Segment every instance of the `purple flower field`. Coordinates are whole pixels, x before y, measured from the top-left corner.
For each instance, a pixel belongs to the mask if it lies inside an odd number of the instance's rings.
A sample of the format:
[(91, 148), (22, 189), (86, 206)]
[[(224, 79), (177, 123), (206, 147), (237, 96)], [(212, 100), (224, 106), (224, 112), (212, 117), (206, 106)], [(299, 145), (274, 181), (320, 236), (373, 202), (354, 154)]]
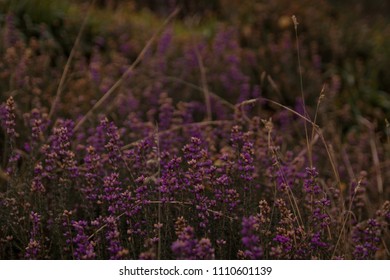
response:
[[(170, 6), (141, 4), (137, 1), (100, 1), (100, 6), (88, 6), (82, 1), (63, 1), (44, 7), (1, 5), (0, 12), (0, 259), (327, 259), (390, 259), (390, 101), (388, 71), (390, 52), (390, 25), (374, 12), (365, 18), (350, 18), (327, 1), (263, 1), (219, 1), (211, 7), (201, 0), (196, 6), (186, 5), (172, 13), (175, 1)], [(43, 9), (47, 16), (41, 18), (39, 9)], [(65, 11), (63, 16), (55, 10)]]

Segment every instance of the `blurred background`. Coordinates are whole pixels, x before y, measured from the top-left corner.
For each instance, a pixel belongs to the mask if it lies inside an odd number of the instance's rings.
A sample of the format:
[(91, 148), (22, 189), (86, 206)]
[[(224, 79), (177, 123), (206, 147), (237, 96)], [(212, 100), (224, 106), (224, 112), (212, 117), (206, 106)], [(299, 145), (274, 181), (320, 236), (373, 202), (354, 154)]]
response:
[[(218, 39), (227, 48), (224, 60), (210, 58), (204, 67), (217, 73), (223, 71), (224, 62), (232, 64), (232, 55), (237, 57), (237, 71), (241, 73), (240, 81), (252, 90), (245, 95), (226, 96), (232, 103), (256, 96), (255, 89), (263, 95), (293, 107), (299, 100), (299, 80), (297, 76), (296, 42), (291, 16), (296, 15), (299, 22), (298, 31), (305, 90), (308, 99), (306, 104), (315, 106), (321, 88), (326, 85), (335, 110), (334, 117), (343, 119), (347, 126), (352, 126), (361, 115), (383, 127), (390, 111), (390, 75), (388, 70), (390, 65), (390, 2), (370, 0), (349, 1), (321, 0), (316, 1), (302, 0), (293, 1), (287, 0), (203, 0), (195, 1), (173, 0), (96, 0), (84, 33), (80, 49), (88, 64), (97, 50), (104, 56), (109, 56), (110, 48), (117, 48), (130, 61), (135, 58), (147, 40), (174, 8), (181, 7), (181, 12), (169, 29), (172, 34), (170, 51), (167, 59), (174, 60), (185, 55), (183, 50), (195, 42), (209, 46), (202, 53), (204, 58), (216, 51), (210, 46), (218, 44)], [(6, 29), (15, 28), (15, 36), (27, 43), (32, 38), (51, 40), (53, 50), (49, 51), (56, 57), (51, 63), (61, 65), (69, 54), (91, 1), (83, 0), (0, 0), (0, 23), (3, 28), (3, 36), (10, 36)], [(219, 83), (213, 84), (214, 76), (209, 77), (212, 89), (227, 93)], [(4, 81), (2, 89), (10, 92), (9, 83)], [(8, 47), (3, 43), (3, 50)], [(169, 74), (176, 75), (173, 70)]]

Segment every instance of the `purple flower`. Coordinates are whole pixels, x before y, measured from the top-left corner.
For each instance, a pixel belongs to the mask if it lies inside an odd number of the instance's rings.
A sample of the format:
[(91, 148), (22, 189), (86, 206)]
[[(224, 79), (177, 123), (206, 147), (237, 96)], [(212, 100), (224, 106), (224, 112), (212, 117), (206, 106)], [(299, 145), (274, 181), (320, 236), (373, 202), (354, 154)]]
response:
[(104, 180), (103, 184), (104, 188), (104, 191), (102, 195), (102, 200), (105, 201), (108, 208), (108, 211), (113, 215), (117, 214), (125, 209), (125, 201), (123, 201), (121, 183), (119, 180), (119, 174), (117, 173), (111, 173), (111, 174), (105, 177)]
[(199, 241), (195, 237), (193, 228), (189, 226), (184, 227), (178, 235), (178, 239), (172, 243), (171, 248), (173, 253), (176, 257), (178, 259), (194, 260), (197, 259), (199, 260), (204, 259), (213, 259), (215, 258), (214, 254), (214, 250), (209, 239), (203, 238)]
[(281, 235), (278, 234), (273, 240), (273, 241), (283, 244), (287, 244), (291, 241), (289, 237)]
[(311, 238), (311, 243), (312, 247), (317, 249), (320, 248), (325, 248), (329, 246), (328, 243), (321, 240), (321, 234), (318, 232), (317, 232), (313, 234)]
[(90, 137), (88, 137), (87, 142), (88, 145), (93, 147), (96, 151), (99, 154), (105, 151), (106, 138), (106, 134), (105, 127), (106, 119), (104, 118), (103, 117), (100, 123), (96, 128), (92, 128), (88, 130)]
[(7, 100), (5, 106), (1, 106), (1, 116), (0, 114), (2, 128), (3, 127), (4, 128), (11, 142), (12, 143), (15, 139), (17, 136), (15, 129), (16, 124), (15, 119), (15, 105), (14, 100), (12, 96), (10, 96)]
[(227, 206), (227, 210), (232, 213), (236, 210), (241, 201), (240, 200), (240, 196), (236, 189), (232, 188), (225, 188), (219, 189), (215, 188), (214, 193), (215, 199), (220, 202), (224, 205)]
[(122, 259), (128, 254), (128, 250), (122, 247), (120, 239), (120, 233), (118, 229), (117, 221), (116, 221), (115, 217), (111, 216), (110, 216), (105, 219), (106, 225), (107, 223), (106, 232), (106, 239), (108, 243), (108, 248), (107, 248), (109, 253), (110, 259)]
[(30, 259), (38, 259), (42, 250), (42, 245), (39, 236), (40, 227), (41, 223), (41, 217), (42, 216), (37, 213), (32, 211), (30, 214), (30, 219), (32, 224), (32, 228), (30, 234), (30, 239), (25, 252), (25, 258)]
[(303, 187), (303, 189), (306, 194), (306, 203), (307, 203), (311, 213), (312, 213), (309, 218), (309, 221), (311, 229), (311, 246), (313, 250), (312, 257), (316, 255), (320, 252), (325, 250), (326, 251), (331, 248), (330, 243), (328, 236), (328, 232), (331, 221), (331, 218), (328, 213), (330, 205), (330, 201), (324, 193), (319, 185), (317, 179), (319, 175), (315, 167), (310, 168), (306, 168), (306, 172)]
[(103, 130), (105, 133), (105, 137), (106, 139), (104, 147), (107, 152), (108, 162), (110, 167), (114, 170), (118, 170), (122, 161), (122, 155), (121, 148), (123, 144), (120, 138), (119, 130), (118, 129), (113, 122), (109, 122), (107, 118), (102, 118), (98, 130)]
[(120, 141), (120, 137), (118, 129), (114, 124), (113, 121), (109, 123), (107, 119), (103, 119), (101, 123), (105, 128), (106, 130), (106, 134), (108, 138), (108, 142), (106, 143), (105, 147), (108, 152), (109, 163), (115, 171), (119, 166), (122, 157), (120, 147), (124, 144)]
[(198, 260), (203, 260), (215, 259), (215, 251), (211, 243), (210, 239), (206, 238), (202, 238), (202, 239), (198, 241), (197, 245), (196, 245), (194, 250)]
[(72, 239), (74, 250), (73, 254), (75, 259), (95, 259), (96, 255), (95, 251), (94, 253), (94, 248), (95, 244), (91, 241), (89, 240), (88, 236), (85, 231), (88, 224), (87, 221), (81, 220), (79, 221), (72, 221), (72, 226), (75, 231), (75, 234)]
[(304, 190), (307, 194), (311, 194), (316, 195), (320, 193), (321, 192), (321, 188), (319, 186), (317, 181), (318, 173), (315, 167), (311, 168), (306, 168), (306, 177), (304, 180)]
[(33, 109), (32, 109), (30, 113), (24, 115), (26, 123), (31, 127), (31, 130), (32, 146), (36, 145), (36, 143), (40, 142), (43, 138), (43, 134), (49, 124), (49, 120), (47, 118), (47, 114), (45, 114), (41, 113), (39, 109), (35, 108)]
[(82, 189), (86, 198), (92, 201), (96, 201), (101, 193), (101, 189), (98, 187), (98, 183), (99, 179), (103, 176), (103, 172), (102, 168), (103, 166), (101, 158), (99, 154), (97, 154), (95, 148), (91, 146), (86, 147), (87, 154), (84, 158), (85, 167), (85, 171), (83, 175), (86, 181), (86, 183)]
[(71, 178), (77, 177), (79, 173), (78, 168), (76, 164), (76, 158), (75, 154), (72, 150), (71, 144), (71, 140), (73, 133), (73, 122), (68, 120), (64, 121), (60, 120), (57, 126), (53, 128), (53, 134), (48, 138), (49, 144), (42, 145), (41, 151), (45, 157), (44, 171), (44, 176), (50, 179), (54, 178), (56, 175), (56, 171), (62, 172), (65, 170)]
[(381, 233), (382, 235), (380, 223), (375, 219), (369, 219), (368, 221), (357, 224), (354, 228), (352, 234), (352, 240), (354, 244), (354, 248), (353, 255), (356, 259), (374, 259), (375, 255), (379, 248), (381, 241)]
[(32, 181), (30, 190), (33, 192), (42, 193), (44, 193), (46, 190), (42, 181), (43, 177), (43, 167), (41, 163), (37, 163), (37, 164), (34, 169), (34, 177)]
[[(162, 201), (174, 200), (175, 195), (179, 190), (184, 191), (184, 181), (180, 173), (180, 166), (182, 162), (182, 158), (174, 156), (169, 161), (164, 164), (162, 164), (161, 177), (159, 181), (160, 185), (159, 189), (162, 195)], [(166, 154), (162, 156), (162, 159), (169, 156)]]
[(202, 148), (202, 143), (200, 139), (192, 136), (190, 144), (185, 145), (183, 149), (184, 157), (187, 161), (189, 167), (185, 175), (186, 179), (186, 186), (194, 196), (196, 202), (195, 206), (198, 218), (200, 219), (199, 226), (202, 228), (206, 229), (209, 222), (209, 218), (210, 214), (208, 209), (215, 205), (216, 202), (208, 197), (205, 192), (207, 184), (213, 185), (216, 169), (213, 165), (208, 153), (206, 149)]
[[(254, 145), (252, 141), (250, 141), (250, 136), (251, 136), (250, 132), (246, 133), (242, 132), (239, 126), (234, 126), (231, 131), (231, 135), (230, 139), (232, 147), (239, 152), (238, 158), (235, 167), (241, 178), (247, 182), (251, 182), (254, 177), (255, 166), (254, 168)], [(249, 189), (246, 185), (243, 189), (247, 190)]]
[(263, 251), (260, 245), (260, 239), (257, 234), (260, 226), (258, 221), (255, 216), (249, 216), (248, 218), (244, 217), (242, 221), (242, 227), (241, 234), (242, 238), (241, 240), (243, 244), (245, 249), (243, 253), (243, 257), (250, 259), (260, 259), (263, 255)]

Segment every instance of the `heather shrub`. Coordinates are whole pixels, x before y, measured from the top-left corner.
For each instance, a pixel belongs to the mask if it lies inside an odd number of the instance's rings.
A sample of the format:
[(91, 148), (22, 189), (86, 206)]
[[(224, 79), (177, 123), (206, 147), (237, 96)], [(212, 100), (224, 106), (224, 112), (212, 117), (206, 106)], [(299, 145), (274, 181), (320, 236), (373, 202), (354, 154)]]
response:
[[(64, 24), (61, 37), (53, 32), (53, 18), (41, 19), (33, 17), (28, 5), (8, 10), (1, 19), (0, 108), (0, 258), (5, 259), (388, 259), (390, 214), (389, 181), (390, 128), (387, 118), (389, 100), (386, 94), (380, 52), (390, 42), (383, 36), (381, 44), (371, 45), (370, 40), (379, 34), (376, 28), (368, 28), (360, 37), (349, 34), (354, 27), (347, 25), (347, 19), (334, 17), (334, 7), (325, 1), (315, 4), (325, 8), (317, 11), (307, 1), (256, 3), (253, 8), (264, 16), (242, 19), (252, 13), (250, 1), (244, 1), (229, 18), (225, 10), (232, 9), (226, 1), (217, 1), (207, 22), (189, 21), (191, 6), (167, 25), (158, 14), (139, 10), (128, 3), (120, 4), (123, 9), (87, 8), (74, 2), (68, 2), (68, 13), (80, 15), (75, 8), (86, 9), (90, 20), (84, 26), (78, 16), (68, 21), (59, 15)], [(296, 11), (301, 13), (297, 33), (289, 16)], [(303, 80), (303, 92), (300, 86), (299, 64)], [(34, 20), (27, 26), (25, 21), (30, 15)], [(378, 75), (367, 73), (372, 66)], [(152, 33), (161, 25), (160, 33)]]

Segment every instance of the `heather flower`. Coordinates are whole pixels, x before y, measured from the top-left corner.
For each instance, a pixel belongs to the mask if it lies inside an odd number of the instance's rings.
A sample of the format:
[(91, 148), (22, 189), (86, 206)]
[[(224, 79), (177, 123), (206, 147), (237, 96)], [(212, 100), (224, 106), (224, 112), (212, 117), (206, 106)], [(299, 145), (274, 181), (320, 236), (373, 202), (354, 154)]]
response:
[(246, 141), (245, 141), (242, 148), (240, 155), (240, 157), (237, 163), (238, 165), (238, 169), (241, 173), (240, 177), (247, 181), (251, 181), (253, 178), (254, 167), (253, 162), (254, 149), (253, 148), (253, 143)]
[(44, 164), (45, 173), (48, 178), (53, 178), (56, 171), (65, 170), (68, 172), (69, 176), (74, 178), (78, 176), (78, 168), (76, 164), (75, 154), (71, 149), (71, 140), (73, 128), (73, 121), (60, 121), (58, 125), (53, 129), (53, 134), (49, 138), (49, 144), (42, 145), (41, 151), (45, 156)]
[(306, 168), (306, 178), (304, 181), (304, 190), (307, 194), (314, 195), (318, 195), (321, 191), (321, 189), (317, 181), (318, 174), (317, 170), (313, 167), (314, 168)]
[(174, 242), (172, 243), (171, 248), (173, 253), (176, 257), (178, 259), (185, 259), (189, 260), (196, 259), (196, 255), (194, 251), (196, 244), (197, 246), (197, 241), (194, 236), (194, 232), (192, 227), (188, 226), (182, 230), (178, 236), (178, 239)]
[[(306, 238), (306, 233), (302, 226), (298, 224), (298, 219), (291, 211), (287, 206), (286, 202), (282, 199), (278, 199), (275, 201), (275, 205), (277, 208), (280, 216), (279, 221), (275, 229), (276, 229), (275, 236), (272, 240), (269, 255), (274, 258), (279, 259), (294, 259), (305, 258), (308, 250), (305, 247), (303, 242)], [(298, 248), (298, 243), (300, 245)]]
[(243, 134), (239, 126), (235, 125), (231, 130), (230, 140), (233, 148), (239, 149), (243, 138)]
[(42, 216), (37, 213), (32, 211), (30, 214), (30, 219), (32, 224), (32, 228), (30, 234), (30, 239), (25, 252), (25, 258), (30, 259), (38, 259), (42, 250), (42, 245), (39, 237), (39, 233), (41, 224), (41, 217)]
[(224, 174), (220, 174), (222, 175), (216, 179), (216, 182), (220, 185), (225, 186), (229, 186), (230, 183), (231, 185), (231, 180), (227, 174), (225, 172)]
[(155, 247), (156, 243), (156, 240), (152, 238), (150, 238), (146, 240), (144, 247), (148, 248), (147, 251), (142, 252), (139, 256), (139, 259), (142, 260), (152, 260), (156, 259), (156, 251)]
[(317, 232), (313, 234), (311, 238), (311, 245), (315, 248), (324, 248), (328, 247), (328, 243), (324, 242), (321, 238), (321, 233), (319, 232)]
[(274, 183), (279, 191), (287, 193), (290, 190), (294, 189), (294, 187), (301, 183), (301, 179), (306, 175), (300, 169), (303, 159), (301, 158), (294, 158), (293, 153), (287, 151), (283, 159), (279, 156), (280, 152), (280, 147), (272, 147), (272, 165), (267, 168), (267, 170)]
[(283, 245), (287, 251), (288, 252), (292, 249), (291, 240), (288, 236), (280, 235), (282, 234), (277, 234), (275, 238), (272, 240)]
[(174, 225), (175, 230), (175, 234), (178, 236), (183, 232), (187, 225), (187, 223), (186, 219), (182, 216), (181, 216), (177, 218)]
[(88, 131), (90, 135), (87, 140), (87, 144), (88, 146), (92, 146), (99, 155), (105, 151), (106, 138), (105, 123), (108, 121), (104, 118), (103, 117), (100, 123), (97, 127), (92, 129), (92, 128)]
[(161, 242), (160, 237), (161, 229), (164, 225), (161, 223), (157, 223), (153, 225), (153, 236), (149, 238), (147, 238), (145, 242), (144, 247), (147, 248), (147, 251), (142, 252), (139, 257), (139, 259), (144, 259), (142, 260), (151, 259), (156, 259), (156, 257), (160, 257), (161, 256), (157, 256), (157, 248), (159, 243)]
[[(183, 185), (184, 183), (181, 177), (180, 170), (180, 166), (182, 162), (182, 158), (180, 157), (173, 156), (169, 161), (162, 165), (161, 176), (159, 181), (160, 185), (159, 190), (162, 195), (162, 201), (174, 200), (175, 195), (179, 190), (184, 190)], [(165, 154), (161, 157), (163, 162), (165, 157), (168, 157), (168, 154)]]
[(187, 161), (189, 167), (185, 175), (187, 180), (186, 185), (194, 195), (196, 200), (195, 209), (200, 220), (199, 224), (201, 228), (206, 228), (209, 222), (209, 213), (208, 209), (215, 205), (215, 201), (208, 198), (205, 194), (207, 184), (212, 184), (216, 168), (213, 165), (209, 157), (207, 150), (201, 147), (201, 139), (192, 136), (190, 144), (185, 145), (183, 149), (184, 157)]
[[(254, 144), (250, 140), (251, 132), (245, 133), (242, 132), (239, 126), (234, 126), (231, 131), (230, 141), (232, 146), (234, 150), (239, 151), (239, 153), (236, 165), (235, 165), (240, 177), (247, 182), (251, 182), (254, 177), (255, 166), (254, 168)], [(244, 189), (246, 190), (249, 188), (245, 186)]]
[[(272, 245), (270, 249), (269, 255), (273, 258), (278, 259), (298, 259), (305, 258), (307, 249), (303, 248), (297, 247), (297, 242), (301, 239), (305, 239), (298, 236), (298, 234), (302, 235), (303, 230), (300, 227), (296, 229), (298, 230), (292, 229), (287, 230), (278, 226), (276, 229), (278, 233), (276, 235), (272, 240)], [(307, 245), (303, 243), (302, 245)]]
[(108, 140), (104, 146), (107, 152), (108, 157), (108, 161), (111, 167), (115, 170), (117, 170), (122, 159), (121, 149), (120, 149), (123, 145), (122, 140), (121, 142), (120, 137), (118, 129), (114, 124), (113, 122), (109, 122), (107, 118), (103, 118), (100, 123), (100, 126), (103, 127), (106, 133), (106, 138), (107, 136)]
[(7, 100), (5, 106), (1, 108), (1, 124), (4, 129), (6, 132), (11, 142), (12, 143), (15, 139), (17, 136), (15, 129), (16, 124), (15, 119), (15, 105), (14, 100), (12, 96), (10, 96)]
[(258, 233), (260, 226), (259, 222), (255, 216), (249, 216), (248, 218), (244, 217), (242, 221), (242, 227), (241, 234), (242, 238), (241, 240), (243, 245), (245, 249), (241, 254), (244, 258), (249, 259), (260, 259), (263, 255), (263, 251), (260, 245), (260, 239)]
[(100, 155), (96, 153), (95, 147), (89, 145), (86, 149), (87, 153), (84, 159), (85, 167), (85, 171), (84, 176), (86, 180), (86, 184), (83, 188), (83, 191), (87, 199), (92, 201), (96, 201), (100, 192), (97, 187), (100, 176), (102, 176), (102, 164)]
[(42, 166), (44, 166), (44, 170), (41, 175), (50, 179), (54, 179), (55, 175), (54, 174), (56, 170), (58, 157), (57, 153), (53, 152), (51, 152), (50, 147), (51, 146), (47, 144), (43, 144), (45, 145), (42, 145), (40, 151), (45, 157), (44, 161), (44, 165), (41, 163)]
[(108, 209), (108, 210), (112, 215), (116, 214), (120, 211), (123, 210), (124, 207), (121, 195), (122, 190), (120, 181), (119, 180), (119, 174), (117, 173), (112, 173), (104, 178), (104, 182), (103, 183), (104, 187), (104, 191), (102, 195), (102, 200), (106, 202)]
[(88, 224), (86, 221), (82, 220), (78, 221), (72, 221), (72, 226), (75, 232), (72, 239), (74, 250), (73, 254), (75, 259), (95, 259), (96, 255), (94, 251), (94, 246), (95, 244), (91, 241), (89, 240), (88, 236), (85, 231)]
[(227, 188), (217, 189), (217, 187), (214, 191), (214, 195), (216, 200), (222, 203), (226, 208), (227, 205), (227, 209), (230, 213), (234, 213), (241, 201), (240, 200), (240, 196), (236, 189), (232, 188)]
[(194, 111), (196, 110), (197, 104), (194, 103), (196, 102), (185, 102), (181, 101), (177, 103), (177, 110), (174, 111), (174, 117), (175, 115), (176, 119), (180, 119), (180, 121), (179, 123), (187, 124), (188, 123), (192, 123), (194, 120)]
[(65, 238), (64, 242), (63, 247), (64, 252), (73, 252), (72, 232), (72, 228), (71, 221), (72, 215), (74, 215), (74, 212), (72, 211), (64, 210), (61, 215), (61, 223), (63, 231), (63, 237)]
[(202, 238), (195, 247), (195, 254), (197, 257), (197, 259), (204, 260), (215, 259), (215, 251), (211, 243), (210, 239), (206, 238)]
[(108, 252), (111, 260), (112, 259), (122, 259), (128, 254), (128, 250), (122, 247), (120, 240), (120, 233), (118, 229), (117, 221), (116, 221), (115, 217), (111, 216), (110, 216), (105, 219), (105, 221), (107, 225), (106, 230), (106, 234), (105, 236), (108, 243)]
[(192, 137), (191, 140), (190, 144), (185, 145), (183, 149), (184, 154), (188, 164), (192, 166), (196, 166), (198, 165), (198, 161), (202, 158), (202, 153), (205, 154), (206, 152), (201, 146), (201, 141), (200, 139), (196, 137)]
[(44, 193), (46, 190), (42, 181), (43, 179), (43, 168), (42, 163), (37, 163), (37, 164), (34, 169), (34, 177), (32, 181), (30, 190), (33, 192), (42, 193)]
[(139, 259), (142, 260), (152, 260), (156, 259), (156, 256), (153, 250), (149, 250), (151, 251), (142, 252), (139, 256)]
[(357, 224), (353, 229), (352, 236), (352, 240), (354, 244), (354, 248), (353, 255), (355, 259), (374, 259), (375, 255), (379, 248), (381, 241), (381, 233), (382, 233), (380, 225), (376, 219), (369, 219), (368, 221)]
[(269, 230), (271, 219), (270, 217), (271, 213), (271, 209), (267, 201), (265, 200), (261, 200), (258, 205), (259, 212), (257, 213), (256, 218), (258, 222), (261, 226), (260, 225), (259, 231), (264, 237), (268, 237), (271, 235), (271, 231)]
[(330, 225), (330, 221), (331, 219), (327, 211), (330, 205), (330, 200), (325, 197), (323, 198), (315, 201), (313, 212), (313, 225), (317, 227), (324, 230), (325, 229)]
[(143, 175), (141, 175), (141, 176), (135, 179), (135, 184), (136, 182), (137, 186), (135, 190), (135, 196), (136, 200), (144, 204), (148, 203), (149, 189), (148, 185), (147, 184), (147, 178)]
[(47, 114), (41, 113), (39, 109), (35, 108), (30, 111), (31, 112), (24, 115), (26, 123), (30, 128), (31, 126), (31, 137), (32, 141), (31, 145), (33, 146), (43, 140), (43, 134), (47, 127), (48, 127), (49, 121), (47, 118)]
[(317, 180), (319, 173), (318, 175), (317, 169), (313, 167), (311, 168), (306, 168), (306, 176), (304, 180), (303, 189), (306, 194), (306, 202), (308, 205), (308, 210), (311, 214), (309, 217), (309, 223), (311, 230), (311, 238), (310, 242), (313, 249), (313, 253), (312, 257), (319, 252), (325, 250), (330, 249), (330, 245), (328, 239), (328, 232), (331, 221), (329, 214), (328, 214), (331, 202), (330, 201), (322, 190)]
[(214, 250), (209, 239), (203, 237), (200, 241), (195, 238), (194, 230), (191, 226), (187, 226), (182, 229), (178, 235), (178, 239), (172, 243), (171, 248), (173, 253), (177, 259), (181, 259), (192, 260), (197, 259), (201, 260), (208, 259), (215, 259)]
[(203, 186), (195, 186), (196, 191), (197, 193), (195, 197), (196, 197), (196, 201), (195, 208), (197, 215), (200, 220), (199, 225), (201, 228), (206, 229), (209, 223), (210, 212), (208, 210), (214, 206), (215, 205), (215, 201), (210, 199), (206, 196), (202, 194), (203, 190)]
[(15, 175), (17, 170), (17, 164), (20, 159), (21, 159), (21, 155), (20, 152), (16, 151), (12, 151), (12, 152), (8, 160), (8, 162), (6, 170), (5, 170), (8, 175)]
[(30, 239), (30, 240), (25, 250), (26, 250), (25, 257), (27, 259), (38, 259), (37, 255), (38, 256), (41, 250), (41, 246), (39, 242), (40, 241), (38, 241), (34, 239)]

